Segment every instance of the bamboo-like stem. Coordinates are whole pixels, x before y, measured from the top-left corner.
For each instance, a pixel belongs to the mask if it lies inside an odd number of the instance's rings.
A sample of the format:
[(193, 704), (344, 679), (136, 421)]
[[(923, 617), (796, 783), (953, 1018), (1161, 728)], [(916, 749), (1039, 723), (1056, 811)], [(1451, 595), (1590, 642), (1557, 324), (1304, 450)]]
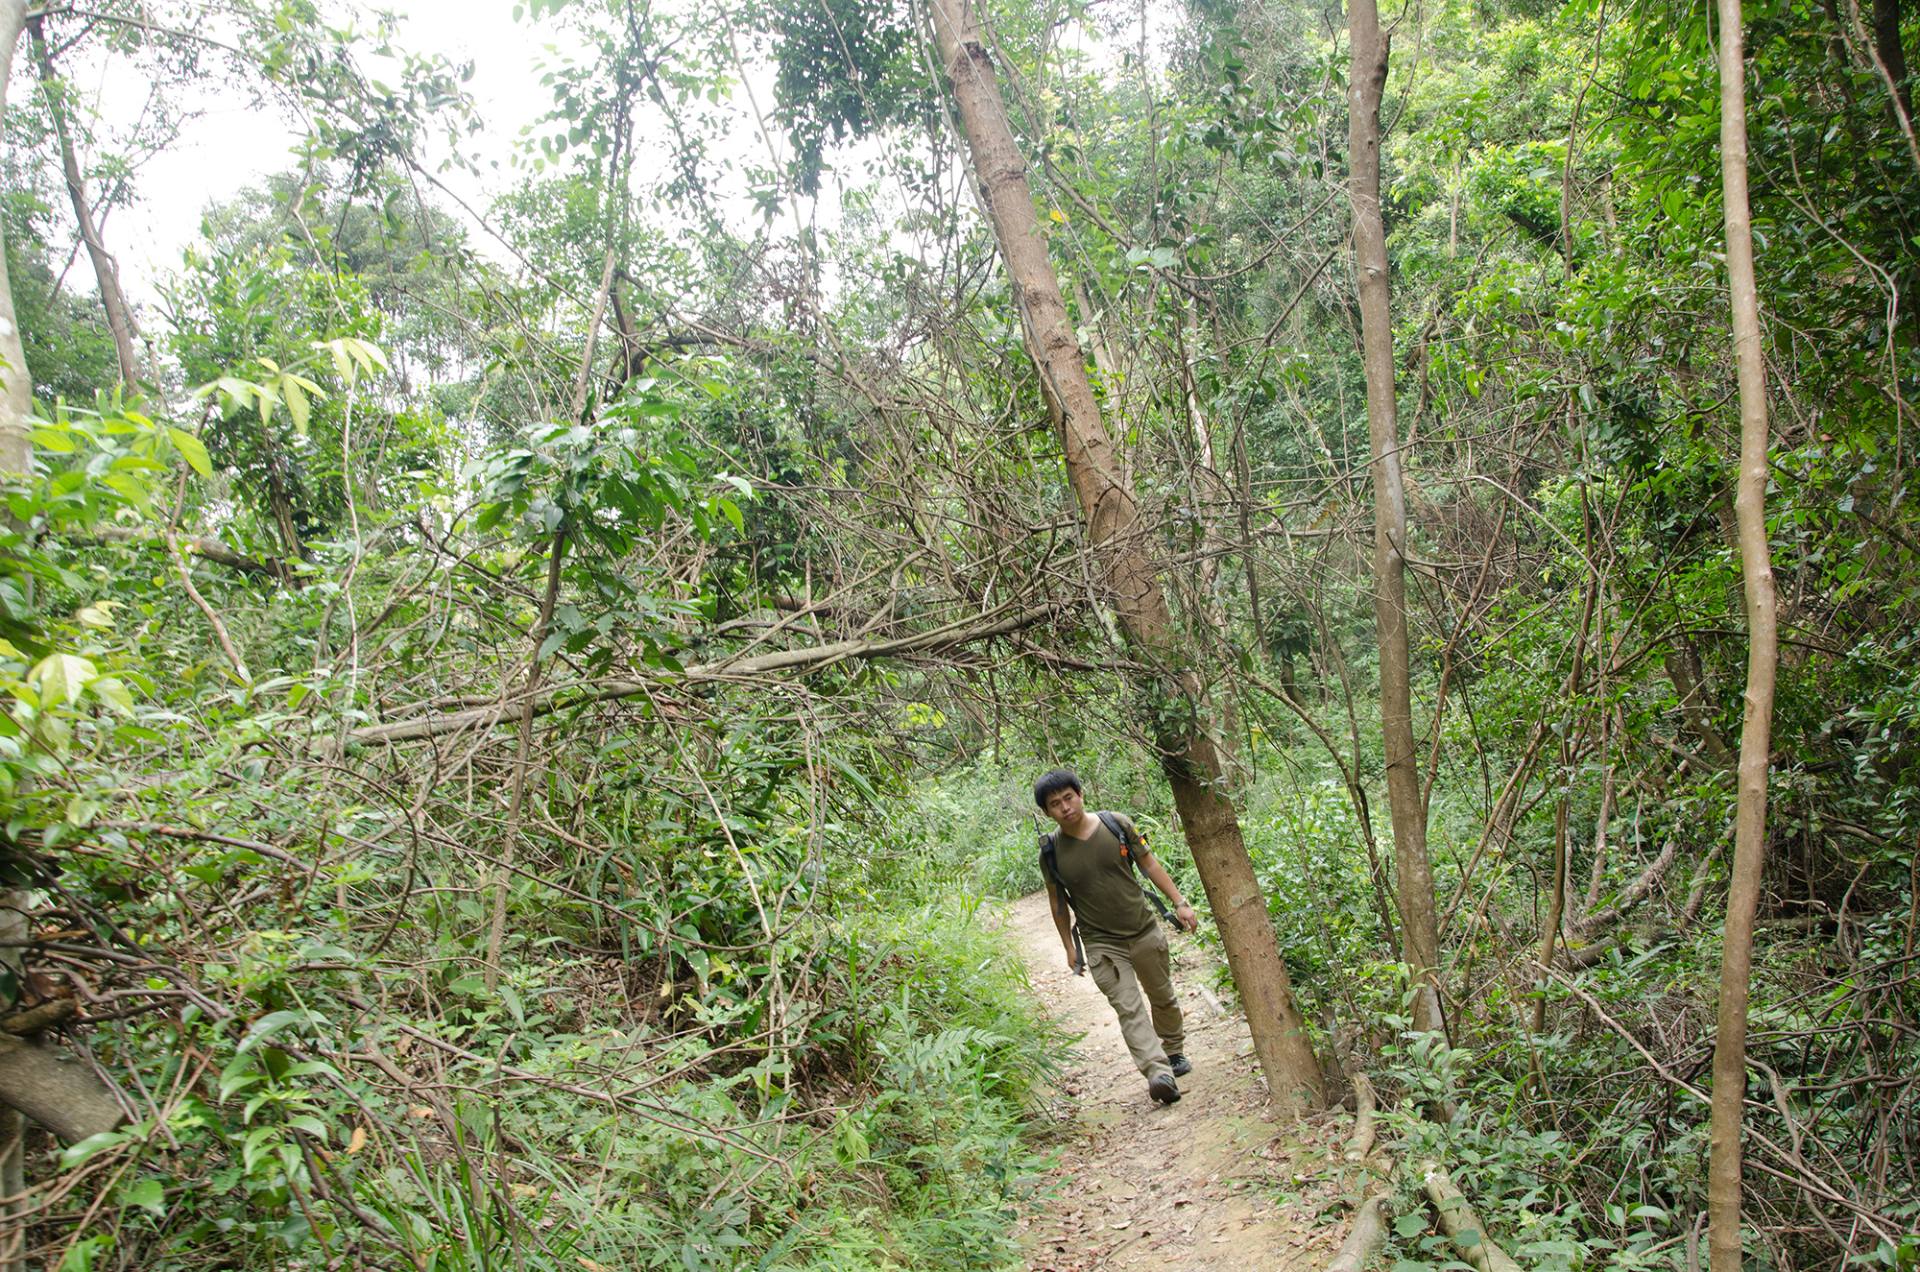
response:
[(119, 281), (117, 262), (107, 249), (86, 188), (73, 139), (67, 100), (67, 87), (58, 75), (44, 37), (44, 17), (36, 15), (28, 20), (27, 27), (61, 158), (64, 179), (80, 235), (96, 277), (102, 306), (115, 349), (121, 381), (130, 388), (137, 383), (137, 356), (133, 345), (138, 329)]
[(1352, 56), (1349, 95), (1349, 192), (1352, 204), (1353, 249), (1361, 319), (1375, 511), (1374, 608), (1379, 653), (1382, 735), (1395, 853), (1402, 953), (1415, 981), (1413, 1027), (1425, 1033), (1445, 1030), (1439, 992), (1438, 918), (1427, 840), (1427, 825), (1412, 720), (1406, 577), (1407, 519), (1396, 401), (1389, 270), (1380, 202), (1380, 110), (1388, 69), (1388, 44), (1374, 0), (1352, 0), (1349, 6)]
[(1754, 923), (1764, 865), (1771, 723), (1777, 665), (1776, 605), (1764, 506), (1769, 426), (1747, 180), (1747, 141), (1744, 94), (1744, 53), (1741, 0), (1718, 0), (1722, 171), (1730, 300), (1740, 408), (1740, 457), (1735, 506), (1749, 641), (1744, 715), (1737, 770), (1734, 861), (1724, 933), (1714, 1062), (1708, 1190), (1710, 1263), (1716, 1272), (1737, 1272), (1741, 1265), (1741, 1129), (1746, 1070), (1745, 1053)]
[(496, 872), (483, 978), (487, 990), (492, 991), (498, 984), (506, 926), (509, 873), (515, 854), (531, 767), (532, 727), (544, 664), (544, 647), (557, 603), (569, 530), (564, 524), (554, 534), (549, 549), (546, 582), (541, 607), (533, 630), (517, 731), (515, 755), (507, 822), (501, 842), (502, 868)]
[(232, 640), (224, 621), (193, 582), (189, 568), (175, 538), (168, 534), (166, 545), (178, 576), (189, 597), (208, 620), (223, 654), (240, 680), (247, 684), (252, 684), (252, 676)]

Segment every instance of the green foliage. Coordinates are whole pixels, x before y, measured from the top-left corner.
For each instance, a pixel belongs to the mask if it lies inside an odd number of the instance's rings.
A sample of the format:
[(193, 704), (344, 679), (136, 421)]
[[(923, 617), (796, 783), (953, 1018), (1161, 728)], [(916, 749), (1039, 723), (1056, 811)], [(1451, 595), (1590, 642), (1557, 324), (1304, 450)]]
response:
[[(828, 147), (903, 123), (929, 125), (934, 117), (936, 97), (922, 70), (914, 18), (905, 7), (882, 0), (829, 0), (813, 3), (769, 3), (756, 14), (767, 30), (777, 70), (774, 92), (794, 149), (790, 177), (801, 194), (818, 194)], [(762, 204), (770, 212), (775, 205), (770, 191)]]
[[(136, 1103), (132, 1123), (64, 1151), (32, 1141), (32, 1256), (62, 1267), (865, 1268), (1014, 1265), (1009, 1219), (1031, 1201), (1030, 1096), (1056, 1051), (981, 907), (1038, 886), (1030, 780), (1062, 757), (1083, 771), (1094, 805), (1133, 811), (1192, 896), (1159, 754), (1197, 728), (1219, 741), (1256, 875), (1316, 1039), (1376, 1075), (1404, 1156), (1443, 1156), (1498, 1236), (1530, 1267), (1675, 1267), (1704, 1196), (1703, 1100), (1746, 650), (1736, 550), (1713, 34), (1700, 7), (1446, 0), (1402, 15), (1383, 154), (1411, 536), (1415, 714), (1453, 1045), (1409, 1035), (1375, 684), (1366, 417), (1347, 253), (1345, 47), (1337, 5), (1193, 5), (1161, 50), (1097, 10), (988, 12), (1047, 237), (1174, 615), (1173, 653), (1128, 646), (1103, 599), (1010, 287), (965, 199), (913, 14), (895, 5), (770, 5), (731, 15), (542, 0), (527, 7), (554, 103), (482, 207), (506, 263), (485, 259), (428, 199), (421, 140), (474, 126), (460, 70), (392, 48), (385, 19), (340, 24), (303, 5), (231, 12), (246, 72), (313, 119), (300, 170), (216, 210), (148, 328), (166, 354), (148, 400), (103, 398), (112, 352), (86, 298), (64, 293), (44, 128), (10, 117), (8, 256), (41, 405), (0, 533), (0, 774), (9, 873), (34, 921), (23, 966), (0, 973), (0, 1002), (82, 1001), (76, 1035)], [(1787, 640), (1776, 703), (1770, 853), (1750, 1036), (1756, 1265), (1912, 1264), (1913, 1176), (1894, 1150), (1914, 1134), (1913, 844), (1920, 782), (1912, 438), (1917, 179), (1887, 86), (1829, 5), (1750, 4), (1752, 176), (1775, 421), (1767, 514)], [(790, 154), (747, 161), (737, 19), (763, 34)], [(1570, 855), (1569, 962), (1543, 983), (1532, 965), (1558, 848)], [(204, 72), (146, 17), (112, 42), (170, 86)], [(812, 206), (834, 149), (859, 140), (872, 165), (837, 216)], [(1799, 1184), (1781, 1143), (1828, 1169), (1871, 1226)], [(1446, 1265), (1438, 1236), (1405, 1217), (1401, 1266)], [(968, 625), (1052, 602), (1046, 622), (967, 642)], [(860, 656), (872, 643), (940, 632), (955, 639), (883, 664)]]
[(4, 228), (7, 267), (17, 321), (35, 391), (42, 400), (90, 401), (97, 387), (115, 382), (118, 368), (112, 338), (97, 304), (60, 289), (46, 259), (49, 254), (44, 237), (49, 209), (30, 194), (15, 189), (0, 198), (0, 219)]

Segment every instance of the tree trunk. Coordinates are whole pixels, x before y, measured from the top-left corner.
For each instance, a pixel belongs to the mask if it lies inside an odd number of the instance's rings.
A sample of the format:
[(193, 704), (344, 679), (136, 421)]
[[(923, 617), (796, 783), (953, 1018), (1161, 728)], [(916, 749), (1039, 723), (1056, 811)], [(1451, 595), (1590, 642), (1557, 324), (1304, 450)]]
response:
[[(1103, 424), (1034, 208), (1025, 165), (1013, 137), (976, 14), (965, 0), (933, 0), (931, 15), (940, 57), (949, 77), (976, 179), (1012, 281), (1027, 344), (1058, 417), (1071, 485), (1082, 508), (1109, 598), (1130, 641), (1166, 664), (1177, 641), (1164, 592), (1141, 536), (1136, 500), (1116, 469), (1114, 449)], [(1272, 1097), (1281, 1108), (1294, 1112), (1323, 1099), (1322, 1075), (1291, 987), (1231, 801), (1221, 792), (1219, 759), (1203, 729), (1190, 722), (1171, 726), (1156, 739), (1192, 855), (1211, 904)], [(1197, 687), (1190, 678), (1168, 674), (1160, 686), (1193, 701)]]
[(1907, 121), (1912, 122), (1914, 109), (1910, 87), (1907, 83), (1908, 71), (1901, 31), (1901, 0), (1872, 0), (1872, 18), (1874, 42), (1896, 100)]
[(1415, 980), (1414, 1028), (1427, 1033), (1444, 1029), (1438, 989), (1438, 926), (1411, 714), (1409, 644), (1405, 582), (1406, 515), (1397, 427), (1388, 266), (1380, 204), (1380, 108), (1388, 67), (1388, 40), (1380, 28), (1375, 0), (1352, 0), (1349, 7), (1352, 53), (1350, 85), (1350, 194), (1353, 210), (1353, 238), (1367, 390), (1372, 476), (1375, 494), (1374, 605), (1379, 650), (1383, 741), (1390, 812), (1394, 838), (1403, 957)]
[(22, 1038), (0, 1035), (0, 1100), (53, 1132), (63, 1143), (71, 1144), (115, 1128), (125, 1116), (119, 1101), (84, 1065), (62, 1056), (59, 1051)]
[[(304, 559), (306, 554), (296, 523), (282, 455), (271, 423), (263, 419), (261, 423), (261, 438), (268, 462), (267, 480), (270, 514), (281, 539), (286, 562), (291, 565)], [(296, 576), (290, 575), (284, 581), (297, 586)]]
[(483, 974), (485, 986), (490, 993), (497, 987), (504, 943), (512, 863), (515, 856), (531, 765), (532, 728), (544, 664), (544, 648), (551, 626), (562, 579), (562, 569), (567, 543), (567, 530), (563, 526), (551, 539), (546, 582), (541, 606), (531, 636), (531, 647), (519, 716), (507, 827), (501, 841), (501, 862), (493, 886), (492, 913)]
[(1663, 653), (1663, 665), (1676, 692), (1683, 721), (1688, 729), (1702, 745), (1715, 766), (1724, 770), (1735, 765), (1735, 756), (1713, 724), (1697, 655), (1684, 636), (1676, 636), (1674, 644)]
[(122, 383), (130, 387), (137, 383), (137, 365), (134, 344), (136, 325), (121, 289), (115, 260), (107, 251), (85, 188), (84, 179), (72, 139), (66, 103), (66, 85), (58, 78), (43, 33), (43, 18), (37, 16), (28, 21), (28, 31), (61, 157), (65, 182), (80, 234), (96, 276), (101, 300), (115, 348)]
[[(22, 474), (28, 471), (31, 457), (27, 421), (32, 412), (31, 385), (15, 312), (4, 245), (4, 226), (0, 226), (0, 380), (4, 380), (4, 394), (0, 396), (0, 474)], [(4, 121), (5, 101), (15, 51), (25, 22), (25, 0), (0, 0), (0, 121)]]
[(1710, 1262), (1716, 1272), (1736, 1272), (1741, 1267), (1741, 1123), (1746, 1071), (1745, 1050), (1753, 929), (1764, 862), (1771, 720), (1777, 659), (1776, 612), (1764, 503), (1767, 474), (1768, 420), (1747, 184), (1742, 7), (1740, 0), (1718, 0), (1722, 167), (1728, 272), (1741, 421), (1740, 465), (1735, 504), (1749, 636), (1745, 706), (1737, 772), (1735, 851), (1724, 936), (1713, 1077), (1709, 1174)]
[[(0, 223), (0, 476), (14, 476), (28, 473), (31, 461), (28, 420), (32, 412), (31, 386), (13, 301), (4, 237), (4, 225)], [(25, 1118), (11, 1106), (0, 1106), (0, 1198), (20, 1196), (24, 1192)], [(0, 0), (0, 131), (4, 126), (6, 97), (14, 56), (25, 22), (25, 0)], [(21, 964), (19, 949), (10, 943), (24, 940), (28, 933), (25, 909), (28, 895), (22, 890), (0, 890), (0, 940), (8, 943), (0, 956), (16, 974)], [(0, 1230), (10, 1234), (0, 1241), (0, 1272), (16, 1272), (24, 1267), (24, 1229), (12, 1220), (16, 1206), (0, 1200)], [(11, 1009), (12, 1003), (0, 1003), (0, 1010)]]

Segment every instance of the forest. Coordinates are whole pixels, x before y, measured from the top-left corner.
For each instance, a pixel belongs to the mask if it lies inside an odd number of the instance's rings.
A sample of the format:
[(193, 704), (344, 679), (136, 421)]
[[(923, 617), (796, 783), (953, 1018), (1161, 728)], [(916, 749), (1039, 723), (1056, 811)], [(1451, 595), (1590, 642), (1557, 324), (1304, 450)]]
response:
[[(1069, 763), (1100, 807), (1129, 810), (1202, 916), (1182, 972), (1238, 1022), (1278, 1170), (1255, 1190), (1322, 1189), (1314, 1269), (1920, 1269), (1920, 509), (1906, 495), (1920, 437), (1920, 4), (1861, 0), (520, 0), (512, 46), (539, 98), (523, 121), (438, 28), (339, 0), (0, 0), (0, 809), (0, 1271), (379, 1268), (432, 1270), (1058, 1268), (1022, 1233), (1061, 1201), (1059, 1100), (1077, 1045), (1008, 934), (1006, 908), (1040, 889), (1033, 778)], [(209, 117), (283, 126), (255, 181), (154, 176)], [(127, 247), (138, 230), (199, 222), (152, 267)], [(1175, 1244), (1163, 1266), (1223, 1267)]]

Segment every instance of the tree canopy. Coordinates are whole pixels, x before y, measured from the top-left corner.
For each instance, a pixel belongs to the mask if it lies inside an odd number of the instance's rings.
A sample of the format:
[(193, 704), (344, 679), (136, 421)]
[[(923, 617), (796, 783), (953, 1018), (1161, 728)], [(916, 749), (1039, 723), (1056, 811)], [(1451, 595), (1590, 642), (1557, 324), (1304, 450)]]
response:
[[(1459, 0), (1034, 6), (977, 0), (533, 1), (514, 14), (550, 95), (498, 166), (506, 106), (388, 17), (329, 3), (4, 4), (0, 535), (0, 1269), (1019, 1267), (1010, 1220), (1036, 1208), (1058, 1039), (987, 911), (1038, 886), (1029, 782), (1065, 762), (1156, 832), (1156, 851), (1197, 899), (1277, 1108), (1311, 1114), (1375, 1089), (1393, 1160), (1349, 1187), (1392, 1267), (1443, 1267), (1463, 1246), (1424, 1162), (1471, 1199), (1486, 1236), (1528, 1267), (1694, 1268), (1712, 1204), (1714, 1266), (1912, 1268), (1920, 1258), (1920, 513), (1910, 495), (1920, 434), (1920, 161), (1913, 105), (1920, 11), (1901, 0)], [(172, 267), (147, 276), (116, 255), (128, 220), (204, 196), (142, 179), (206, 101), (285, 114), (293, 143), (277, 176), (217, 198)], [(137, 119), (87, 85), (141, 84)]]

